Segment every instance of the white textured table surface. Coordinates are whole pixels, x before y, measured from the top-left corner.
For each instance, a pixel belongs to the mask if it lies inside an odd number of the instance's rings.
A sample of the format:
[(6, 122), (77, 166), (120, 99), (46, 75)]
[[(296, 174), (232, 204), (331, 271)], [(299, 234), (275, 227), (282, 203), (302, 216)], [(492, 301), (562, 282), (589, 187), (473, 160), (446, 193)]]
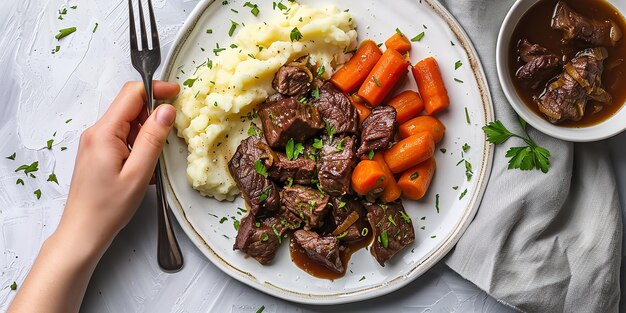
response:
[[(9, 287), (14, 280), (21, 285), (42, 243), (56, 227), (67, 196), (79, 135), (102, 114), (125, 81), (139, 79), (129, 63), (127, 19), (127, 1), (65, 0), (4, 0), (0, 5), (0, 72), (3, 76), (0, 85), (0, 94), (5, 102), (0, 108), (0, 204), (0, 310), (5, 311), (14, 294)], [(263, 305), (267, 312), (512, 312), (442, 264), (437, 266), (408, 286), (388, 296), (355, 304), (330, 307), (303, 306), (273, 298), (235, 281), (219, 271), (195, 248), (176, 224), (176, 230), (186, 262), (184, 269), (177, 274), (167, 274), (160, 271), (156, 262), (156, 209), (154, 190), (150, 189), (140, 209), (127, 228), (122, 231), (98, 266), (89, 287), (82, 308), (83, 312), (255, 312)], [(155, 6), (164, 53), (168, 51), (179, 28), (198, 0), (152, 0)], [(626, 199), (626, 146), (618, 143), (626, 141), (626, 133), (610, 140), (623, 203)], [(35, 161), (40, 163), (35, 179), (13, 171), (21, 164), (29, 164)], [(60, 41), (53, 38), (59, 29), (76, 26), (79, 31)], [(46, 181), (52, 171), (57, 175), (59, 185)], [(60, 20), (58, 11), (67, 8), (67, 14)], [(3, 158), (15, 152), (17, 156), (15, 161)], [(54, 139), (51, 151), (45, 147), (50, 139)], [(41, 199), (37, 200), (33, 192), (41, 189)], [(23, 178), (25, 185), (16, 185), (17, 178)], [(61, 48), (56, 54), (50, 53), (58, 44)], [(97, 31), (92, 33), (95, 23), (99, 24)], [(483, 60), (486, 66), (490, 66), (490, 60)]]

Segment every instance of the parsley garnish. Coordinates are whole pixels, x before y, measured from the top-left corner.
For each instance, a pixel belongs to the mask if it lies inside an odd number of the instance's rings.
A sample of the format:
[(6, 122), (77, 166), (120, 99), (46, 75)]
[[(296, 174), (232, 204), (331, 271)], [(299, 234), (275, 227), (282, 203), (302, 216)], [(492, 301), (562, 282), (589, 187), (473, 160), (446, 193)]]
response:
[(463, 81), (457, 78), (454, 78), (454, 82), (455, 81), (459, 83), (465, 83)]
[(440, 195), (438, 194), (436, 194), (435, 199), (435, 205), (437, 213), (439, 213), (440, 209), (439, 211), (439, 201)]
[(274, 233), (277, 238), (279, 244), (282, 243), (282, 239), (279, 232), (277, 230), (274, 225), (272, 225), (272, 229)]
[(313, 142), (312, 146), (317, 149), (321, 149), (323, 147), (323, 143), (321, 139), (315, 138)]
[(277, 6), (282, 12), (282, 10), (286, 10), (287, 8), (288, 7), (283, 4), (281, 3), (283, 2), (279, 2), (278, 4), (277, 2)]
[(69, 120), (68, 118), (65, 122), (66, 124), (72, 121), (71, 117)]
[(16, 153), (15, 152), (11, 155), (4, 158), (11, 160), (15, 160), (16, 156)]
[(17, 288), (17, 284), (15, 281), (10, 285), (10, 289), (12, 290), (16, 290)]
[(95, 33), (99, 25), (96, 21), (95, 25), (92, 30), (92, 33)]
[(343, 145), (345, 138), (341, 138), (343, 139), (340, 139), (335, 149), (336, 153), (337, 152), (343, 151)]
[[(257, 313), (261, 313), (265, 310), (265, 306), (261, 306), (256, 312)], [(266, 241), (265, 239), (264, 241)]]
[(207, 35), (208, 34), (212, 34), (213, 32), (213, 30), (209, 28), (209, 29), (206, 30)]
[(257, 173), (266, 178), (268, 177), (268, 173), (266, 168), (261, 160), (256, 160), (254, 164), (255, 170)]
[(316, 87), (312, 92), (312, 97), (315, 99), (319, 99), (319, 87)]
[(240, 221), (238, 220), (234, 220), (233, 223), (233, 225), (236, 231), (238, 231), (240, 225)]
[(219, 222), (221, 224), (222, 224), (229, 219), (226, 217), (222, 217)]
[(326, 131), (329, 137), (329, 142), (331, 142), (333, 141), (333, 137), (336, 132), (336, 130), (335, 126), (331, 126), (329, 122), (325, 120), (324, 119)]
[(54, 139), (51, 139), (47, 141), (46, 148), (49, 150), (53, 149), (52, 148), (52, 144), (53, 146)]
[(465, 172), (467, 180), (468, 181), (470, 181), (473, 175), (473, 172), (471, 163), (466, 160), (464, 160), (466, 170)]
[(190, 88), (192, 87), (198, 78), (190, 78), (188, 79), (183, 82), (183, 86), (186, 86)]
[(325, 73), (325, 67), (323, 64), (322, 66), (318, 68), (317, 72), (317, 76), (320, 77)]
[(397, 226), (396, 222), (395, 221), (392, 216), (393, 215), (388, 215), (388, 221), (395, 226)]
[(259, 203), (261, 203), (265, 201), (269, 196), (269, 193), (271, 189), (271, 185), (268, 185), (263, 191), (259, 198)]
[(16, 182), (16, 185), (21, 184), (21, 185), (25, 185), (23, 179), (19, 178), (18, 178)]
[(380, 241), (383, 247), (384, 248), (388, 248), (388, 235), (386, 230), (383, 230), (380, 235)]
[(411, 39), (412, 42), (416, 42), (420, 41), (424, 36), (425, 34), (426, 33), (422, 32)]
[(471, 123), (467, 107), (464, 108), (465, 111), (465, 115), (467, 124), (471, 124)]
[(368, 154), (368, 159), (371, 160), (373, 159), (375, 153), (374, 150), (370, 150)]
[(401, 29), (397, 28), (395, 30), (397, 34), (404, 37), (404, 34), (399, 30)]
[(403, 219), (406, 223), (410, 223), (411, 221), (407, 214), (403, 211), (399, 211), (400, 214)]
[[(291, 30), (290, 34), (290, 38), (292, 42), (297, 41), (299, 41), (303, 37), (301, 33), (298, 29), (299, 28), (295, 27)], [(279, 5), (280, 7), (280, 2)]]
[(291, 187), (293, 184), (293, 179), (294, 178), (291, 177), (287, 178), (287, 182), (286, 187)]
[(231, 20), (231, 26), (228, 33), (230, 37), (231, 35), (231, 38), (235, 30), (239, 24)]
[(71, 28), (67, 28), (59, 30), (59, 33), (54, 37), (58, 40), (59, 40), (73, 33), (77, 30), (76, 27), (69, 27)]
[(292, 138), (287, 142), (286, 147), (286, 155), (288, 159), (288, 160), (292, 160), (292, 161), (298, 158), (298, 156), (304, 153), (304, 146), (300, 143), (295, 143), (294, 139)]
[(358, 280), (361, 281), (362, 281), (366, 279), (366, 278), (367, 277), (363, 276)]
[(251, 8), (251, 12), (254, 16), (258, 16), (259, 12), (259, 10), (257, 4), (254, 4), (250, 2), (247, 2), (242, 6)]
[(42, 190), (38, 189), (34, 191), (34, 195), (35, 194), (37, 199), (39, 200), (41, 196), (41, 191)]
[(57, 184), (57, 185), (59, 184), (55, 173), (51, 173), (48, 178), (47, 181), (49, 182), (53, 182)]
[(471, 147), (472, 146), (469, 146), (466, 142), (462, 147), (463, 152), (468, 152)]
[(373, 78), (373, 80), (378, 87), (381, 87), (381, 83), (379, 81), (376, 76), (371, 77)]
[(18, 172), (23, 170), (25, 174), (29, 174), (29, 173), (38, 171), (38, 161), (35, 161), (29, 165), (23, 164), (25, 165), (22, 165), (15, 170), (15, 172)]
[[(535, 169), (541, 170), (544, 174), (548, 172), (550, 164), (550, 152), (546, 149), (537, 145), (535, 141), (533, 140), (526, 134), (526, 137), (515, 134), (511, 132), (503, 125), (501, 121), (497, 120), (488, 124), (482, 128), (486, 135), (489, 142), (497, 145), (503, 143), (513, 136), (523, 140), (528, 145), (521, 147), (511, 147), (506, 153), (506, 157), (511, 159), (509, 161), (508, 169), (530, 170)], [(525, 123), (520, 119), (522, 126), (525, 132)]]
[(462, 66), (464, 64), (459, 60), (455, 62), (455, 70), (456, 70)]
[(441, 148), (440, 151), (445, 154), (447, 150), (445, 148)]
[(459, 199), (460, 201), (463, 197), (464, 198), (468, 191), (466, 188), (461, 194), (460, 193)]

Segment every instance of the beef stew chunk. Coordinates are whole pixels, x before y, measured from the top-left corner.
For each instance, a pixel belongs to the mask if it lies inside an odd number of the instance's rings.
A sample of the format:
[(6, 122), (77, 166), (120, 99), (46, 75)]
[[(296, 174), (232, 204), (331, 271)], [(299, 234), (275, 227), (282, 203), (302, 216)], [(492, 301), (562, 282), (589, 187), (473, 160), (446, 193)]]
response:
[(274, 233), (274, 230), (270, 227), (262, 223), (256, 221), (256, 218), (251, 214), (249, 214), (241, 220), (238, 232), (233, 249), (234, 250), (239, 250), (254, 258), (260, 263), (264, 265), (269, 263), (274, 257), (282, 239)]
[(290, 178), (293, 184), (310, 185), (312, 180), (315, 176), (316, 170), (316, 162), (310, 158), (301, 157), (294, 160), (289, 160), (285, 154), (281, 153), (275, 153), (275, 156), (268, 170), (269, 177), (275, 181), (283, 183), (288, 182)]
[(329, 196), (324, 194), (317, 190), (312, 188), (298, 185), (293, 185), (295, 186), (284, 188), (282, 195), (282, 206), (289, 210), (301, 219), (304, 223), (304, 228), (306, 229), (317, 228), (323, 225), (324, 218), (330, 209), (328, 206), (329, 200)]
[(297, 216), (287, 208), (281, 205), (280, 211), (272, 216), (267, 217), (263, 219), (263, 224), (268, 226), (280, 236), (281, 238), (285, 235), (302, 227), (302, 219)]
[(257, 172), (255, 168), (255, 164), (258, 160), (264, 164), (265, 160), (268, 156), (266, 151), (269, 149), (263, 140), (256, 136), (251, 136), (241, 142), (229, 163), (229, 170), (250, 209), (251, 214), (258, 215), (262, 210), (275, 211), (279, 208), (280, 202), (278, 188), (273, 182)]
[(542, 82), (544, 82), (554, 74), (560, 68), (560, 60), (558, 56), (547, 49), (537, 44), (531, 44), (528, 40), (524, 39), (519, 43), (517, 51), (521, 61), (526, 63), (516, 71), (516, 78), (521, 81), (529, 83), (532, 89), (538, 88)]
[(337, 236), (338, 239), (345, 242), (350, 242), (363, 239), (362, 233), (365, 226), (366, 213), (360, 201), (357, 199), (350, 197), (343, 197), (346, 199), (336, 198), (331, 198), (332, 208), (332, 215), (335, 227), (335, 228), (340, 227), (343, 223), (347, 222), (348, 217), (354, 212), (360, 217), (343, 232)]
[(302, 142), (318, 134), (324, 127), (318, 111), (314, 106), (304, 104), (293, 98), (289, 98), (281, 100), (262, 104), (258, 112), (262, 125), (265, 138), (270, 147), (277, 149), (285, 147), (290, 138), (297, 142)]
[(583, 117), (588, 100), (594, 100), (601, 103), (611, 103), (612, 98), (602, 87), (601, 77), (603, 70), (603, 60), (608, 56), (605, 48), (590, 48), (579, 52), (569, 63), (565, 65), (564, 70), (555, 80), (551, 82), (546, 90), (536, 101), (541, 112), (547, 117), (550, 122), (557, 123), (567, 120), (578, 121)]
[(374, 241), (370, 250), (371, 253), (381, 266), (384, 266), (385, 262), (390, 259), (397, 253), (415, 240), (415, 235), (413, 225), (411, 220), (405, 212), (401, 202), (391, 203), (386, 205), (365, 202), (364, 204), (368, 212), (367, 217), (374, 233)]
[(323, 119), (328, 124), (328, 128), (334, 128), (334, 134), (358, 134), (359, 119), (357, 110), (351, 103), (347, 96), (340, 91), (330, 82), (325, 82), (319, 90), (319, 97), (313, 101)]
[(275, 75), (272, 84), (273, 88), (279, 93), (285, 96), (298, 98), (305, 95), (311, 91), (314, 76), (313, 75), (308, 67), (308, 55), (295, 61), (282, 66)]
[(309, 258), (316, 262), (337, 273), (343, 273), (344, 269), (339, 252), (339, 242), (335, 236), (321, 236), (315, 232), (304, 230), (297, 230), (294, 234), (295, 239), (297, 244), (305, 251)]
[(334, 196), (341, 196), (350, 192), (350, 185), (352, 172), (357, 162), (356, 151), (356, 143), (354, 137), (350, 136), (334, 136), (331, 143), (328, 136), (323, 139), (323, 147), (319, 153), (318, 176), (320, 187), (324, 192)]
[(388, 148), (390, 143), (393, 141), (398, 128), (398, 123), (396, 119), (397, 113), (394, 107), (385, 105), (381, 105), (372, 109), (371, 113), (363, 122), (361, 132), (361, 144), (357, 152), (357, 156), (360, 157), (366, 154), (371, 150), (375, 151), (379, 149), (384, 149)]
[(622, 38), (622, 33), (618, 25), (612, 21), (608, 20), (603, 21), (590, 19), (580, 14), (572, 9), (563, 1), (559, 1), (556, 6), (553, 14), (551, 28), (563, 31), (563, 40), (566, 44), (573, 39), (581, 40), (593, 45), (616, 46), (618, 41)]

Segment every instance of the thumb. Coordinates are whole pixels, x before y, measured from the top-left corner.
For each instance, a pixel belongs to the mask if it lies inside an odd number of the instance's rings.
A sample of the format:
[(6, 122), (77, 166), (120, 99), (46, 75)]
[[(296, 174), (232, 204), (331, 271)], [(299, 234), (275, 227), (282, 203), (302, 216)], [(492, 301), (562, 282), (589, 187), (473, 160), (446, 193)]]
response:
[(132, 151), (124, 165), (122, 172), (127, 174), (134, 179), (138, 179), (143, 183), (148, 184), (152, 176), (159, 157), (175, 119), (176, 113), (175, 109), (171, 105), (163, 104), (158, 106), (154, 113), (150, 116), (142, 126), (135, 140)]

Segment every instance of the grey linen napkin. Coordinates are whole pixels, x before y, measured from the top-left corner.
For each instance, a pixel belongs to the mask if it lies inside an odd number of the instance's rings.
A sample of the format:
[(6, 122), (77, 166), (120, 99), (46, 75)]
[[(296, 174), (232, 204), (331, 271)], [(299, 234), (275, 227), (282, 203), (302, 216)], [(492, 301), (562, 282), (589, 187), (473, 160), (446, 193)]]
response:
[[(619, 277), (622, 243), (622, 222), (617, 190), (605, 143), (574, 144), (558, 140), (530, 129), (530, 136), (552, 153), (550, 172), (508, 170), (505, 152), (512, 146), (523, 145), (515, 138), (496, 148), (491, 177), (479, 210), (474, 220), (453, 251), (446, 259), (446, 264), (461, 275), (497, 299), (519, 310), (531, 312), (617, 312), (619, 303)], [(514, 0), (441, 0), (465, 28), (479, 53), (487, 76), (495, 107), (496, 117), (508, 127), (520, 132), (515, 113), (505, 98), (497, 78), (495, 59), (496, 40), (501, 23)]]

